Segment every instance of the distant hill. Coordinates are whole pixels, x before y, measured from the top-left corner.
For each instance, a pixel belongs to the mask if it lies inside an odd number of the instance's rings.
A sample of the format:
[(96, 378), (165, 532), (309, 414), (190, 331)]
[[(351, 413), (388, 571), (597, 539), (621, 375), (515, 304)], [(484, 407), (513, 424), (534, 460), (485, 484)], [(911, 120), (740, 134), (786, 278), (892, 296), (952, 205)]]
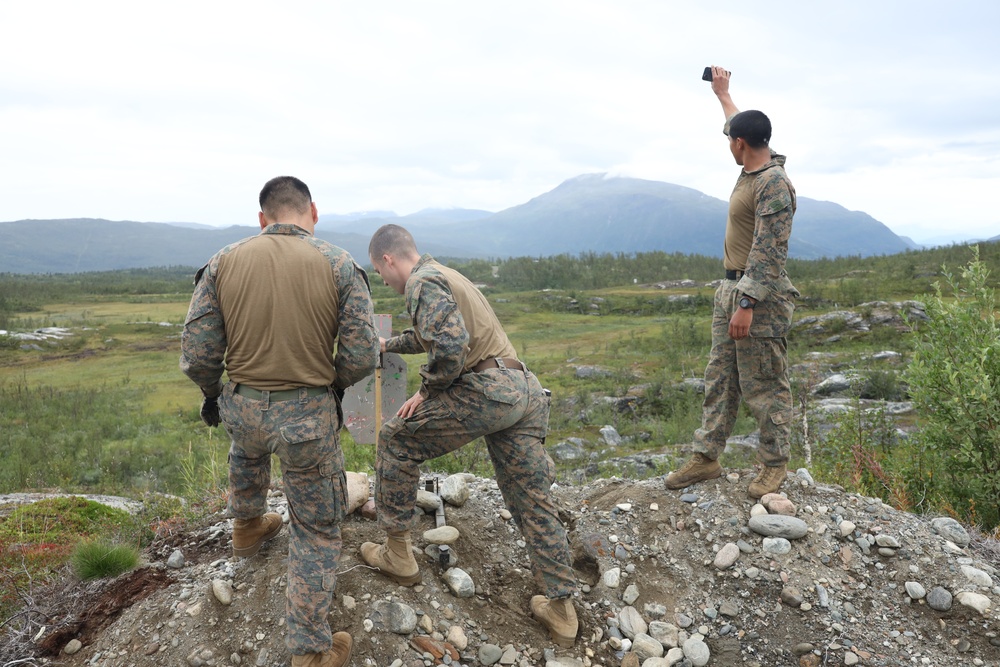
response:
[[(367, 248), (371, 233), (387, 221), (406, 226), (415, 236), (421, 250), (443, 257), (486, 257), (547, 256), (565, 253), (628, 253), (658, 251), (721, 256), (728, 203), (687, 187), (655, 181), (590, 174), (576, 177), (523, 204), (496, 213), (466, 209), (429, 209), (405, 216), (383, 211), (321, 215), (316, 235), (347, 249), (361, 264), (367, 263)], [(222, 246), (259, 232), (257, 225), (220, 228), (193, 223), (148, 223), (94, 219), (28, 220), (0, 223), (0, 273), (59, 273), (177, 265), (200, 266)], [(790, 256), (805, 259), (851, 255), (864, 256), (899, 253), (915, 246), (863, 212), (850, 211), (834, 203), (800, 197), (790, 244)]]

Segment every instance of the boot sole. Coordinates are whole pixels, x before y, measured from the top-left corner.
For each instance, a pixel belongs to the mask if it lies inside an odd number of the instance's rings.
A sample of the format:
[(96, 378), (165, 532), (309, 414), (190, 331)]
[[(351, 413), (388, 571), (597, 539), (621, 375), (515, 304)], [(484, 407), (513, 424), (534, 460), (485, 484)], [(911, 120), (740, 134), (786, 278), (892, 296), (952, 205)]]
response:
[(422, 581), (422, 577), (419, 571), (413, 575), (405, 576), (392, 573), (379, 569), (380, 572), (397, 582), (399, 584), (405, 586), (412, 586), (418, 584)]
[(244, 558), (253, 556), (257, 554), (265, 542), (275, 537), (282, 529), (284, 523), (279, 523), (277, 527), (269, 533), (264, 535), (254, 544), (246, 547), (238, 548), (233, 545), (233, 556), (239, 558)]
[(669, 483), (665, 478), (664, 485), (667, 490), (679, 490), (700, 482), (718, 478), (722, 476), (723, 470), (720, 468), (717, 473), (678, 483)]

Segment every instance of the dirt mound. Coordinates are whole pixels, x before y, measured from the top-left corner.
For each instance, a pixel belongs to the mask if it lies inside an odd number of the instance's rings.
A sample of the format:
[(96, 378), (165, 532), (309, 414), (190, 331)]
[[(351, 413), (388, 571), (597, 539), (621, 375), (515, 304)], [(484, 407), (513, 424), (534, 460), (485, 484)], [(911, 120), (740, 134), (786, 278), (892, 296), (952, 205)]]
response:
[[(929, 518), (898, 512), (878, 501), (790, 475), (783, 490), (808, 532), (802, 537), (763, 536), (748, 528), (755, 503), (746, 496), (748, 470), (677, 493), (664, 491), (661, 481), (602, 480), (583, 486), (557, 486), (553, 492), (564, 511), (582, 588), (576, 603), (582, 629), (573, 649), (557, 649), (527, 610), (530, 597), (536, 593), (523, 541), (504, 509), (494, 480), (471, 478), (472, 497), (461, 507), (448, 507), (448, 522), (462, 532), (453, 548), (457, 563), (473, 580), (476, 594), (459, 598), (443, 580), (443, 568), (429, 554), (421, 561), (422, 585), (402, 588), (363, 565), (355, 554), (360, 543), (382, 540), (375, 523), (352, 515), (343, 523), (344, 549), (330, 621), (333, 629), (350, 631), (356, 641), (352, 664), (385, 667), (407, 665), (620, 665), (665, 656), (651, 665), (811, 665), (1000, 665), (1000, 586), (994, 582), (1000, 547), (975, 535), (962, 546), (961, 531), (944, 534)], [(23, 659), (54, 659), (64, 665), (257, 665), (286, 665), (290, 660), (283, 641), (286, 531), (250, 560), (230, 559), (228, 522), (220, 518), (199, 530), (148, 550), (149, 565), (113, 581), (87, 585), (69, 582), (36, 609), (46, 619), (24, 633), (23, 619), (13, 619), (4, 630), (33, 638), (21, 651)], [(232, 604), (213, 592), (213, 581), (232, 588)], [(186, 564), (174, 569), (165, 562), (179, 548)], [(278, 492), (270, 501), (283, 510), (284, 497)], [(722, 555), (735, 553), (733, 564), (722, 563)], [(420, 529), (434, 527), (429, 514)]]

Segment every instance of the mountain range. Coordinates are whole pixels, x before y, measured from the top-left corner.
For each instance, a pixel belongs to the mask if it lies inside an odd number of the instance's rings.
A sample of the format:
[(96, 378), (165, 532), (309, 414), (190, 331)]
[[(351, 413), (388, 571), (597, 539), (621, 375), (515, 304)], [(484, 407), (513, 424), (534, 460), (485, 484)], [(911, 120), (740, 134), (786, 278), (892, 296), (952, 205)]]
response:
[[(403, 225), (413, 233), (421, 251), (439, 256), (494, 258), (585, 253), (628, 253), (660, 251), (721, 257), (728, 203), (687, 187), (655, 181), (590, 174), (573, 178), (523, 204), (499, 212), (465, 209), (432, 209), (400, 217), (390, 212), (321, 215), (315, 234), (346, 249), (361, 263), (366, 265), (368, 241), (372, 232), (386, 222)], [(222, 246), (259, 232), (258, 225), (222, 228), (190, 223), (151, 223), (89, 219), (25, 220), (0, 223), (0, 273), (64, 273), (158, 266), (200, 266)], [(853, 255), (867, 256), (899, 253), (916, 246), (867, 214), (848, 210), (834, 203), (799, 197), (789, 251), (792, 257), (807, 259)]]

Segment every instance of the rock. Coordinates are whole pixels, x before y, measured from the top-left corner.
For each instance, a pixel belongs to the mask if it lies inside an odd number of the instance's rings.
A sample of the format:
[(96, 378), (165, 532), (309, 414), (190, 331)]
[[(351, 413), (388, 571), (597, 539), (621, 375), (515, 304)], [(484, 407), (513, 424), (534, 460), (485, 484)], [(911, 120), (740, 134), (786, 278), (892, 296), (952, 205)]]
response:
[(988, 587), (993, 587), (993, 581), (989, 574), (981, 570), (968, 565), (962, 565), (960, 569), (969, 582), (977, 586)]
[(453, 567), (447, 570), (444, 574), (444, 581), (452, 592), (459, 598), (472, 598), (475, 594), (475, 586), (470, 575), (460, 568)]
[(458, 661), (460, 658), (459, 654), (455, 647), (445, 642), (439, 641), (427, 636), (415, 636), (410, 641), (410, 645), (421, 654), (425, 653), (429, 653), (433, 656), (435, 660), (440, 660), (446, 655), (453, 661)]
[(748, 527), (755, 532), (762, 535), (772, 537), (781, 537), (789, 540), (804, 537), (808, 531), (808, 526), (803, 520), (790, 516), (769, 514), (760, 516), (751, 517), (748, 523)]
[(602, 582), (604, 586), (614, 589), (619, 587), (621, 578), (621, 569), (616, 567), (617, 568), (611, 568), (605, 571), (602, 576)]
[(447, 642), (453, 645), (458, 651), (464, 651), (468, 645), (468, 639), (463, 629), (460, 626), (454, 625), (449, 628), (447, 638)]
[(938, 611), (947, 611), (951, 610), (953, 597), (951, 593), (942, 587), (933, 587), (927, 595), (927, 602), (930, 607)]
[(498, 646), (494, 644), (485, 643), (480, 646), (478, 653), (478, 657), (479, 661), (482, 665), (489, 666), (497, 663), (503, 655), (502, 649)]
[(924, 598), (926, 594), (925, 588), (920, 583), (913, 581), (908, 581), (903, 585), (909, 597), (914, 600), (919, 600)]
[(167, 567), (174, 569), (179, 569), (183, 567), (185, 563), (185, 559), (183, 553), (179, 549), (175, 549), (168, 558), (166, 562)]
[(684, 657), (691, 661), (692, 667), (702, 667), (707, 664), (710, 658), (710, 651), (708, 646), (703, 640), (693, 637), (686, 640), (683, 645), (683, 651)]
[(990, 598), (980, 594), (968, 591), (961, 591), (955, 595), (955, 600), (960, 604), (974, 609), (981, 614), (985, 615), (991, 606), (991, 602)]
[[(429, 544), (424, 550), (425, 555), (429, 558), (432, 563), (441, 564), (441, 553), (442, 547), (436, 544)], [(448, 549), (448, 561), (446, 567), (450, 568), (455, 567), (458, 563), (458, 558), (454, 549)]]
[(600, 430), (601, 439), (609, 446), (614, 447), (621, 445), (622, 439), (620, 435), (614, 427), (609, 425), (605, 425)]
[(620, 667), (640, 667), (640, 658), (635, 652), (629, 651), (631, 652), (625, 653), (620, 664)]
[(348, 504), (346, 510), (348, 514), (353, 513), (364, 505), (368, 501), (370, 491), (368, 474), (364, 473), (345, 471)]
[(765, 504), (765, 506), (769, 513), (790, 516), (794, 516), (796, 513), (796, 507), (791, 501), (783, 497), (778, 497)]
[(214, 579), (211, 583), (211, 590), (216, 599), (224, 606), (228, 606), (232, 603), (233, 597), (233, 593), (232, 584), (227, 580)]
[(446, 502), (454, 506), (459, 507), (463, 506), (470, 496), (470, 490), (464, 474), (453, 474), (446, 478), (442, 481), (439, 488), (441, 498)]
[(897, 549), (901, 546), (898, 540), (893, 536), (884, 534), (880, 534), (875, 537), (875, 544), (881, 547), (893, 549)]
[(457, 541), (460, 535), (459, 530), (453, 526), (445, 525), (432, 529), (428, 530), (423, 533), (423, 539), (430, 544), (445, 545), (452, 545)]
[(63, 653), (67, 655), (71, 655), (76, 653), (82, 648), (83, 644), (79, 640), (74, 638), (65, 645), (63, 649)]
[(782, 602), (787, 605), (794, 608), (799, 608), (803, 602), (803, 597), (801, 592), (796, 587), (786, 586), (782, 590), (780, 596)]
[(846, 651), (844, 655), (844, 665), (851, 666), (859, 664), (860, 658), (857, 654), (852, 651)]
[(667, 649), (679, 646), (679, 635), (680, 629), (676, 626), (672, 624), (660, 621), (653, 621), (648, 624), (647, 633)]
[(932, 520), (931, 525), (933, 530), (938, 534), (962, 548), (966, 547), (971, 541), (967, 531), (959, 522), (952, 518), (948, 517), (940, 517)]
[(624, 594), (622, 598), (626, 605), (631, 605), (638, 599), (639, 595), (638, 587), (634, 584), (630, 584), (626, 589)]
[(377, 520), (377, 512), (374, 500), (374, 498), (370, 497), (367, 502), (360, 508), (359, 512), (362, 518), (370, 520)]
[(762, 544), (762, 549), (764, 553), (775, 555), (783, 555), (788, 554), (791, 550), (791, 545), (788, 540), (780, 537), (764, 537)]
[(373, 605), (371, 619), (376, 627), (397, 634), (406, 635), (411, 633), (415, 630), (418, 620), (416, 613), (411, 607), (403, 603), (385, 600), (378, 600)]
[(636, 654), (641, 661), (653, 657), (661, 657), (664, 652), (664, 647), (650, 635), (643, 633), (638, 633), (633, 640), (632, 652)]
[(647, 633), (648, 627), (645, 621), (636, 609), (630, 606), (626, 606), (618, 614), (619, 627), (623, 635), (633, 641), (636, 635)]
[(845, 520), (840, 522), (838, 527), (841, 537), (848, 537), (856, 530), (856, 525), (852, 522)]
[(684, 660), (685, 656), (683, 649), (680, 647), (675, 647), (668, 650), (663, 663), (658, 665), (646, 665), (643, 667), (671, 667)]
[(571, 441), (580, 439), (573, 438), (557, 443), (546, 449), (554, 460), (562, 462), (583, 459), (586, 454), (586, 450), (583, 444), (577, 444)]
[(416, 504), (418, 507), (426, 512), (435, 512), (442, 503), (441, 497), (435, 493), (422, 489), (418, 489)]
[(730, 542), (723, 546), (716, 555), (714, 562), (714, 566), (718, 569), (723, 570), (733, 566), (739, 557), (740, 553), (739, 547), (734, 543)]

